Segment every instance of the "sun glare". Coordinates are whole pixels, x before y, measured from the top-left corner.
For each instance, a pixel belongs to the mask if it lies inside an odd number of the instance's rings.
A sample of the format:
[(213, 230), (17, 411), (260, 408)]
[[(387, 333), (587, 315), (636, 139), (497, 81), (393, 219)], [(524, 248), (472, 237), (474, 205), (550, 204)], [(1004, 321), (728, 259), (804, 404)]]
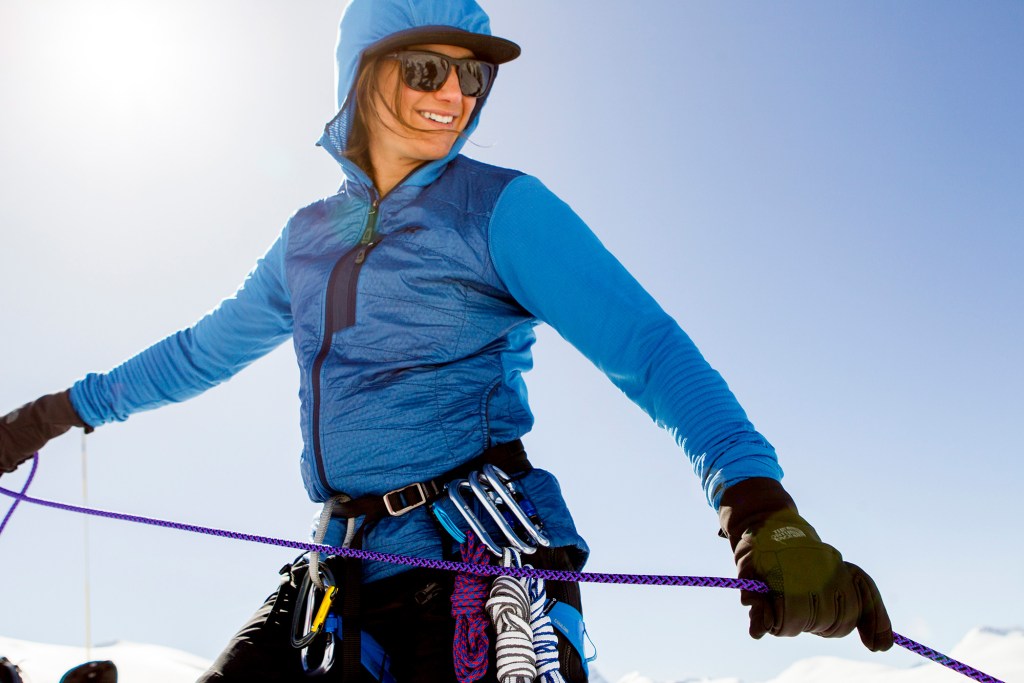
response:
[(187, 51), (188, 34), (181, 15), (168, 10), (168, 4), (135, 2), (107, 2), (103, 3), (69, 3), (63, 8), (61, 18), (52, 25), (50, 58), (55, 59), (61, 72), (64, 95), (75, 107), (119, 125), (161, 108), (181, 95), (177, 91), (186, 81), (190, 71)]

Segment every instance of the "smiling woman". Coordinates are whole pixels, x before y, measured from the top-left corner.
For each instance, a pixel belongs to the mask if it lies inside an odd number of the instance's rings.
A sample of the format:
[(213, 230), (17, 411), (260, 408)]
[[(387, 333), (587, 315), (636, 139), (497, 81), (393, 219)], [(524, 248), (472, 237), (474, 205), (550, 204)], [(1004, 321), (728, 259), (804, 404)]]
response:
[(381, 194), (386, 194), (402, 179), (424, 162), (444, 158), (473, 118), (478, 97), (486, 95), (491, 78), (481, 78), (480, 73), (494, 74), (496, 65), (474, 59), (470, 49), (449, 45), (416, 45), (412, 50), (381, 55), (366, 64), (356, 89), (359, 106), (353, 123), (354, 136), (345, 155), (370, 172)]
[[(540, 569), (581, 569), (589, 553), (553, 473), (531, 466), (520, 439), (534, 427), (522, 373), (531, 366), (535, 326), (546, 321), (657, 422), (673, 433), (701, 479), (706, 499), (719, 513), (742, 579), (775, 576), (785, 604), (750, 595), (751, 635), (813, 633), (836, 638), (857, 629), (869, 650), (888, 649), (893, 638), (885, 608), (870, 577), (822, 542), (779, 483), (781, 473), (773, 446), (752, 426), (734, 395), (681, 328), (602, 244), (573, 210), (533, 176), (470, 159), (459, 153), (478, 123), (498, 67), (519, 57), (519, 45), (491, 34), (487, 13), (473, 0), (353, 0), (342, 15), (337, 50), (337, 113), (326, 125), (319, 144), (340, 164), (345, 179), (338, 192), (297, 211), (236, 293), (192, 326), (153, 344), (109, 372), (89, 373), (67, 391), (51, 394), (10, 414), (0, 426), (0, 466), (11, 472), (49, 440), (74, 426), (88, 429), (191, 398), (232, 377), (291, 338), (300, 370), (301, 473), (309, 499), (324, 505), (315, 540), (429, 558), (478, 558), (475, 537), (507, 564), (520, 563), (491, 540), (502, 534)], [(463, 585), (447, 574), (314, 555), (291, 566), (286, 580), (217, 658), (204, 681), (303, 680), (305, 673), (333, 667), (333, 656), (306, 658), (312, 643), (333, 654), (334, 635), (296, 628), (316, 586), (343, 586), (341, 680), (351, 683), (369, 653), (399, 680), (441, 683), (489, 680), (509, 662), (499, 639), (493, 668), (485, 641), (466, 648)], [(536, 615), (537, 648), (528, 647), (532, 680), (544, 668), (550, 683), (587, 681), (580, 593), (576, 583), (556, 581), (531, 588), (522, 613)], [(545, 528), (537, 547), (526, 547), (495, 507), (486, 526), (443, 491), (460, 491), (464, 482), (485, 507), (499, 497)], [(115, 45), (97, 53), (85, 76), (116, 66)], [(559, 606), (560, 635), (547, 622), (548, 597)], [(149, 69), (122, 73), (122, 78), (151, 83)], [(130, 41), (119, 49), (142, 49)]]
[[(687, 392), (658, 399), (659, 373), (637, 386), (626, 354), (606, 351), (617, 335), (650, 321), (621, 274), (580, 255), (575, 236), (596, 251), (599, 243), (533, 177), (511, 177), (499, 203), (492, 164), (536, 171), (691, 331), (780, 449), (802, 512), (896, 597), (896, 628), (944, 649), (977, 623), (1016, 624), (1011, 605), (1024, 603), (1010, 570), (1022, 562), (999, 525), (1022, 485), (1020, 469), (997, 462), (1018, 451), (1006, 429), (1020, 413), (1019, 301), (1021, 93), (1009, 85), (1024, 66), (1010, 11), (911, 0), (896, 14), (879, 5), (648, 3), (643, 13), (621, 12), (621, 3), (485, 0), (497, 31), (522, 43), (525, 55), (502, 69), (466, 150), (431, 179), (413, 174), (371, 210), (375, 184), (357, 164), (337, 163), (312, 145), (338, 108), (330, 97), (339, 0), (148, 0), (131, 5), (100, 0), (0, 0), (0, 412), (67, 385), (85, 370), (111, 368), (130, 352), (194, 320), (234, 288), (278, 234), (287, 234), (289, 266), (265, 262), (240, 296), (274, 291), (274, 271), (306, 279), (292, 288), (304, 380), (319, 351), (350, 354), (350, 364), (322, 356), (320, 431), (299, 405), (293, 345), (193, 401), (99, 429), (89, 438), (94, 499), (105, 507), (293, 538), (309, 527), (297, 460), (300, 424), (316, 438), (330, 489), (362, 485), (363, 447), (412, 454), (394, 467), (380, 467), (383, 493), (421, 479), (411, 471), (431, 456), (460, 460), (487, 438), (512, 438), (534, 410), (527, 450), (559, 482), (598, 570), (722, 573), (732, 556), (697, 497), (682, 493), (716, 477), (691, 478), (675, 441), (654, 429), (554, 328), (601, 360), (602, 369), (660, 413)], [(95, 570), (98, 636), (165, 643), (214, 657), (291, 557), (229, 545), (229, 581), (219, 545), (97, 524)], [(586, 618), (608, 680), (636, 667), (659, 679), (728, 675), (761, 681), (804, 655), (854, 655), (854, 645), (815, 638), (746, 643), (736, 596), (585, 588)], [(77, 641), (78, 601), (64, 598), (78, 525), (23, 508), (0, 543), (1, 557), (37, 557), (55, 540), (67, 556), (47, 562), (0, 562), (0, 584), (63, 588), (5, 593), (0, 627), (26, 639)], [(78, 439), (63, 437), (41, 455), (40, 495), (75, 500)], [(315, 312), (337, 263), (337, 291), (355, 294), (352, 317), (327, 350)], [(503, 349), (481, 338), (517, 325), (492, 313), (512, 298), (554, 326), (540, 327), (533, 373), (527, 335), (512, 334)], [(368, 539), (407, 547), (401, 530), (431, 521), (419, 507)], [(481, 393), (477, 348), (511, 359)], [(565, 512), (554, 496), (530, 497), (565, 540)], [(421, 128), (456, 120), (453, 112), (423, 110)], [(313, 447), (303, 458), (315, 494), (321, 477)], [(345, 368), (366, 369), (363, 390), (349, 390)], [(608, 500), (620, 493), (642, 509), (624, 514)], [(339, 260), (365, 233), (372, 246)], [(147, 591), (122, 581), (127, 574), (145, 576)], [(725, 461), (710, 454), (695, 464), (715, 469)], [(443, 433), (427, 433), (434, 415), (446, 421)]]

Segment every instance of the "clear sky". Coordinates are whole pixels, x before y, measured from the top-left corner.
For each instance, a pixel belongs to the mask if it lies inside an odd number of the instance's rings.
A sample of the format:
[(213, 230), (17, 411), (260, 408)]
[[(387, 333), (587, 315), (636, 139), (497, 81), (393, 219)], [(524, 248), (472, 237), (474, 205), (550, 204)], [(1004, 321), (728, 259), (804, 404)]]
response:
[[(691, 335), (780, 454), (788, 488), (821, 535), (877, 579), (898, 631), (940, 649), (952, 647), (972, 626), (1022, 626), (1021, 547), (1017, 522), (1024, 472), (1020, 433), (1024, 382), (1024, 5), (1017, 1), (657, 2), (485, 0), (495, 32), (523, 45), (523, 57), (503, 68), (467, 155), (534, 173), (569, 202)], [(233, 291), (294, 210), (336, 189), (340, 176), (333, 159), (313, 145), (333, 111), (333, 51), (341, 1), (195, 0), (0, 0), (0, 412), (104, 369), (194, 320)], [(89, 438), (89, 500), (102, 508), (303, 540), (316, 508), (306, 499), (298, 473), (297, 371), (288, 345), (200, 398), (102, 428)], [(731, 576), (732, 558), (688, 464), (670, 439), (549, 328), (542, 328), (529, 384), (538, 427), (525, 441), (534, 461), (558, 475), (580, 528), (593, 547), (589, 570)], [(291, 552), (96, 519), (89, 523), (93, 639), (156, 642), (212, 658), (272, 588)], [(745, 612), (733, 591), (585, 586), (585, 610), (600, 669), (610, 681), (635, 668), (654, 678), (737, 675), (749, 681), (769, 679), (794, 660), (818, 654), (916, 664), (911, 653), (868, 654), (855, 639), (748, 639)], [(22, 505), (0, 541), (0, 634), (73, 645), (84, 641), (82, 518)], [(61, 438), (45, 450), (33, 493), (78, 503), (82, 496), (78, 435)], [(21, 472), (1, 482), (20, 486)]]

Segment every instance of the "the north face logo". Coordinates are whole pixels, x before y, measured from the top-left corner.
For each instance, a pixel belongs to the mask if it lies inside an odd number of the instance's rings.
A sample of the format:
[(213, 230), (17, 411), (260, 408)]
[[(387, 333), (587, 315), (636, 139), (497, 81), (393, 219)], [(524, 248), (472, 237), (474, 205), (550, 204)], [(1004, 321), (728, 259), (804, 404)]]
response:
[(788, 526), (774, 530), (771, 534), (771, 539), (776, 542), (783, 542), (794, 539), (806, 537), (806, 534), (801, 530), (795, 527)]

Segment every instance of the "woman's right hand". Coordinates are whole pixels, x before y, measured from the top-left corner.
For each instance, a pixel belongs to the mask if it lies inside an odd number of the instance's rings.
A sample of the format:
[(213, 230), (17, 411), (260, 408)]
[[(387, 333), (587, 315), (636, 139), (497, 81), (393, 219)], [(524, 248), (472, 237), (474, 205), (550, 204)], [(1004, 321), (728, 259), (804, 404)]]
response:
[(0, 418), (0, 474), (12, 472), (23, 462), (37, 452), (50, 440), (66, 432), (72, 427), (80, 427), (91, 433), (92, 428), (82, 421), (72, 405), (70, 398), (70, 389), (63, 392), (44, 396), (21, 407)]

